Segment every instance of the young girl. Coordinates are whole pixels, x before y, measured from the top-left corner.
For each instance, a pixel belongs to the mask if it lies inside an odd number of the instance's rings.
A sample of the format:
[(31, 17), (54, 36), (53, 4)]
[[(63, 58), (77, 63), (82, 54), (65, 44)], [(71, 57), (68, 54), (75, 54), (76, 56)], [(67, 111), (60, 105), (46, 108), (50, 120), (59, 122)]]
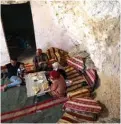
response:
[(17, 76), (21, 78), (22, 80), (22, 84), (26, 84), (25, 83), (24, 75), (26, 74), (26, 70), (23, 62), (22, 64), (21, 62), (20, 66), (17, 71)]

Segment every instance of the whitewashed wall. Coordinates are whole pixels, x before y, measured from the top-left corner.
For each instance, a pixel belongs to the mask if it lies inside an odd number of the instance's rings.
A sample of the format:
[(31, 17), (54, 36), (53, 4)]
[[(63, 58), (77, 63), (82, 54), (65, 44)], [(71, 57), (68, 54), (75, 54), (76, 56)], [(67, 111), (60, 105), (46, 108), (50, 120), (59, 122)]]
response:
[[(33, 20), (35, 35), (36, 47), (39, 48), (43, 49), (44, 51), (48, 48), (53, 46), (54, 47), (60, 48), (67, 51), (71, 50), (71, 49), (74, 45), (72, 41), (72, 38), (68, 35), (66, 31), (60, 27), (59, 26), (59, 25), (55, 23), (54, 16), (52, 16), (51, 9), (47, 2), (46, 1), (42, 1), (38, 0), (39, 1), (32, 1), (30, 2), (31, 6), (31, 8)], [(1, 58), (2, 58), (0, 62), (1, 62), (0, 64), (3, 65), (9, 62), (10, 60), (6, 45), (5, 38), (4, 36), (2, 26), (1, 28), (0, 26), (1, 38), (1, 46), (4, 46), (2, 47), (1, 48)], [(5, 1), (2, 1), (2, 3), (6, 4), (10, 4), (7, 1), (9, 1), (9, 0)], [(22, 1), (23, 0), (18, 1), (18, 2), (22, 3)], [(14, 4), (17, 2), (11, 2)], [(23, 1), (24, 2), (25, 2), (24, 0)], [(0, 25), (1, 26), (1, 23)]]
[(7, 47), (4, 34), (3, 31), (1, 20), (0, 18), (0, 66), (3, 65), (8, 64), (6, 63), (10, 62), (10, 57), (9, 56)]
[(41, 49), (45, 50), (50, 47), (52, 46), (55, 47), (60, 48), (64, 50), (71, 50), (71, 49), (73, 45), (72, 41), (71, 43), (72, 38), (70, 38), (64, 29), (63, 29), (56, 24), (53, 15), (52, 17), (51, 9), (47, 2), (41, 1), (31, 1), (31, 7), (33, 18), (34, 28), (35, 32), (36, 46), (38, 48), (43, 48)]

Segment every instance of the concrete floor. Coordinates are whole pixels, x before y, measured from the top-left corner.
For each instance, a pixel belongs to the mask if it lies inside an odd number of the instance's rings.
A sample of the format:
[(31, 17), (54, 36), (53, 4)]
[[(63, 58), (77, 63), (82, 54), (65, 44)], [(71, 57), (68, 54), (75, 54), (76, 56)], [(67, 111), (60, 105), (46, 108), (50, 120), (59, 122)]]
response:
[[(7, 112), (21, 108), (24, 108), (26, 106), (33, 105), (34, 101), (34, 97), (29, 97), (28, 99), (26, 92), (26, 87), (24, 86), (20, 86), (22, 87), (17, 87), (7, 90), (9, 91), (3, 92), (1, 94), (1, 111), (2, 113)], [(37, 113), (22, 117), (18, 119), (9, 121), (8, 123), (55, 123), (60, 119), (63, 114), (62, 109), (62, 105), (58, 105), (43, 111), (41, 114), (41, 112)], [(32, 63), (33, 56), (35, 55), (35, 51), (31, 50), (24, 51), (18, 59), (20, 61), (26, 63)], [(120, 119), (111, 118), (105, 119), (103, 118), (105, 117), (102, 117), (96, 122), (101, 123), (120, 123)], [(88, 67), (89, 68), (94, 66), (90, 59), (87, 59), (86, 63), (86, 67)], [(45, 100), (50, 98), (50, 96), (46, 95), (42, 97), (40, 97), (39, 102), (41, 102)], [(84, 53), (80, 54), (83, 56), (88, 56)], [(0, 82), (3, 84), (7, 82), (8, 81), (3, 82), (3, 81)], [(102, 115), (106, 113), (104, 112), (103, 112)]]
[[(22, 87), (17, 87), (9, 89), (5, 92), (2, 92), (1, 95), (1, 113), (7, 112), (18, 109), (23, 108), (26, 106), (33, 105), (34, 103), (34, 97), (29, 97), (28, 99), (26, 92), (26, 87), (24, 86), (20, 86)], [(41, 111), (43, 112), (36, 113), (22, 117), (18, 119), (9, 121), (8, 123), (56, 123), (62, 115), (63, 114), (62, 109), (62, 104), (60, 105), (58, 105), (48, 109)], [(39, 102), (41, 102), (51, 98), (49, 95), (44, 95), (39, 98)], [(1, 83), (7, 83), (5, 82), (7, 81), (3, 82)]]

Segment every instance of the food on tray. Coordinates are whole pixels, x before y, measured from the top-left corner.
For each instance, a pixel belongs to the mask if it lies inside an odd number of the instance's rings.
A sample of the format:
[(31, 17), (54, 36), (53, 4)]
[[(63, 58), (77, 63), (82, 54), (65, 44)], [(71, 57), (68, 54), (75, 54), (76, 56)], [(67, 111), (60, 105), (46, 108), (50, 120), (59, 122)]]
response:
[(38, 80), (36, 76), (34, 76), (33, 75), (32, 80), (37, 81)]
[(48, 83), (46, 82), (41, 85), (43, 85), (43, 89), (46, 90), (49, 88), (48, 85)]
[(39, 84), (43, 83), (43, 80), (38, 80), (37, 84), (38, 82), (38, 84), (41, 83)]
[(34, 90), (35, 94), (40, 91), (42, 90), (38, 87), (33, 86), (32, 89)]

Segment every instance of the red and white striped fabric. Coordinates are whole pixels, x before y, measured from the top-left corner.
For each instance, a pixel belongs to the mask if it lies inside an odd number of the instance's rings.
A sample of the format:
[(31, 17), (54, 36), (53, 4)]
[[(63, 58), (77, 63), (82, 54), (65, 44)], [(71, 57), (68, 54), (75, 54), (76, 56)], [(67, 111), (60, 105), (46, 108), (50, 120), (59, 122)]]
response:
[(77, 123), (90, 122), (96, 122), (94, 117), (90, 115), (81, 114), (79, 113), (69, 112), (65, 112), (61, 118), (60, 118), (58, 122), (59, 124), (64, 123)]
[(68, 100), (65, 104), (64, 102), (64, 107), (63, 105), (64, 110), (71, 111), (81, 112), (92, 113), (99, 114), (101, 111), (101, 106), (97, 103), (98, 102), (92, 99), (82, 98), (75, 98)]
[(28, 106), (24, 108), (8, 112), (4, 113), (1, 114), (1, 121), (2, 123), (5, 122), (12, 120), (13, 120), (26, 116), (32, 114), (37, 112), (35, 111), (44, 110), (50, 108), (57, 105), (62, 104), (68, 100), (68, 98), (64, 97), (60, 97), (62, 98), (54, 98), (47, 100), (43, 102), (41, 102), (35, 105)]
[(84, 68), (84, 63), (82, 57), (78, 56), (70, 58), (67, 59), (68, 66), (69, 65), (79, 70), (83, 70)]
[(26, 71), (29, 72), (34, 71), (34, 65), (29, 63), (28, 63), (26, 64), (25, 65)]
[(85, 71), (84, 76), (89, 86), (93, 88), (95, 84), (97, 76), (96, 78), (96, 70), (92, 69), (89, 69)]

